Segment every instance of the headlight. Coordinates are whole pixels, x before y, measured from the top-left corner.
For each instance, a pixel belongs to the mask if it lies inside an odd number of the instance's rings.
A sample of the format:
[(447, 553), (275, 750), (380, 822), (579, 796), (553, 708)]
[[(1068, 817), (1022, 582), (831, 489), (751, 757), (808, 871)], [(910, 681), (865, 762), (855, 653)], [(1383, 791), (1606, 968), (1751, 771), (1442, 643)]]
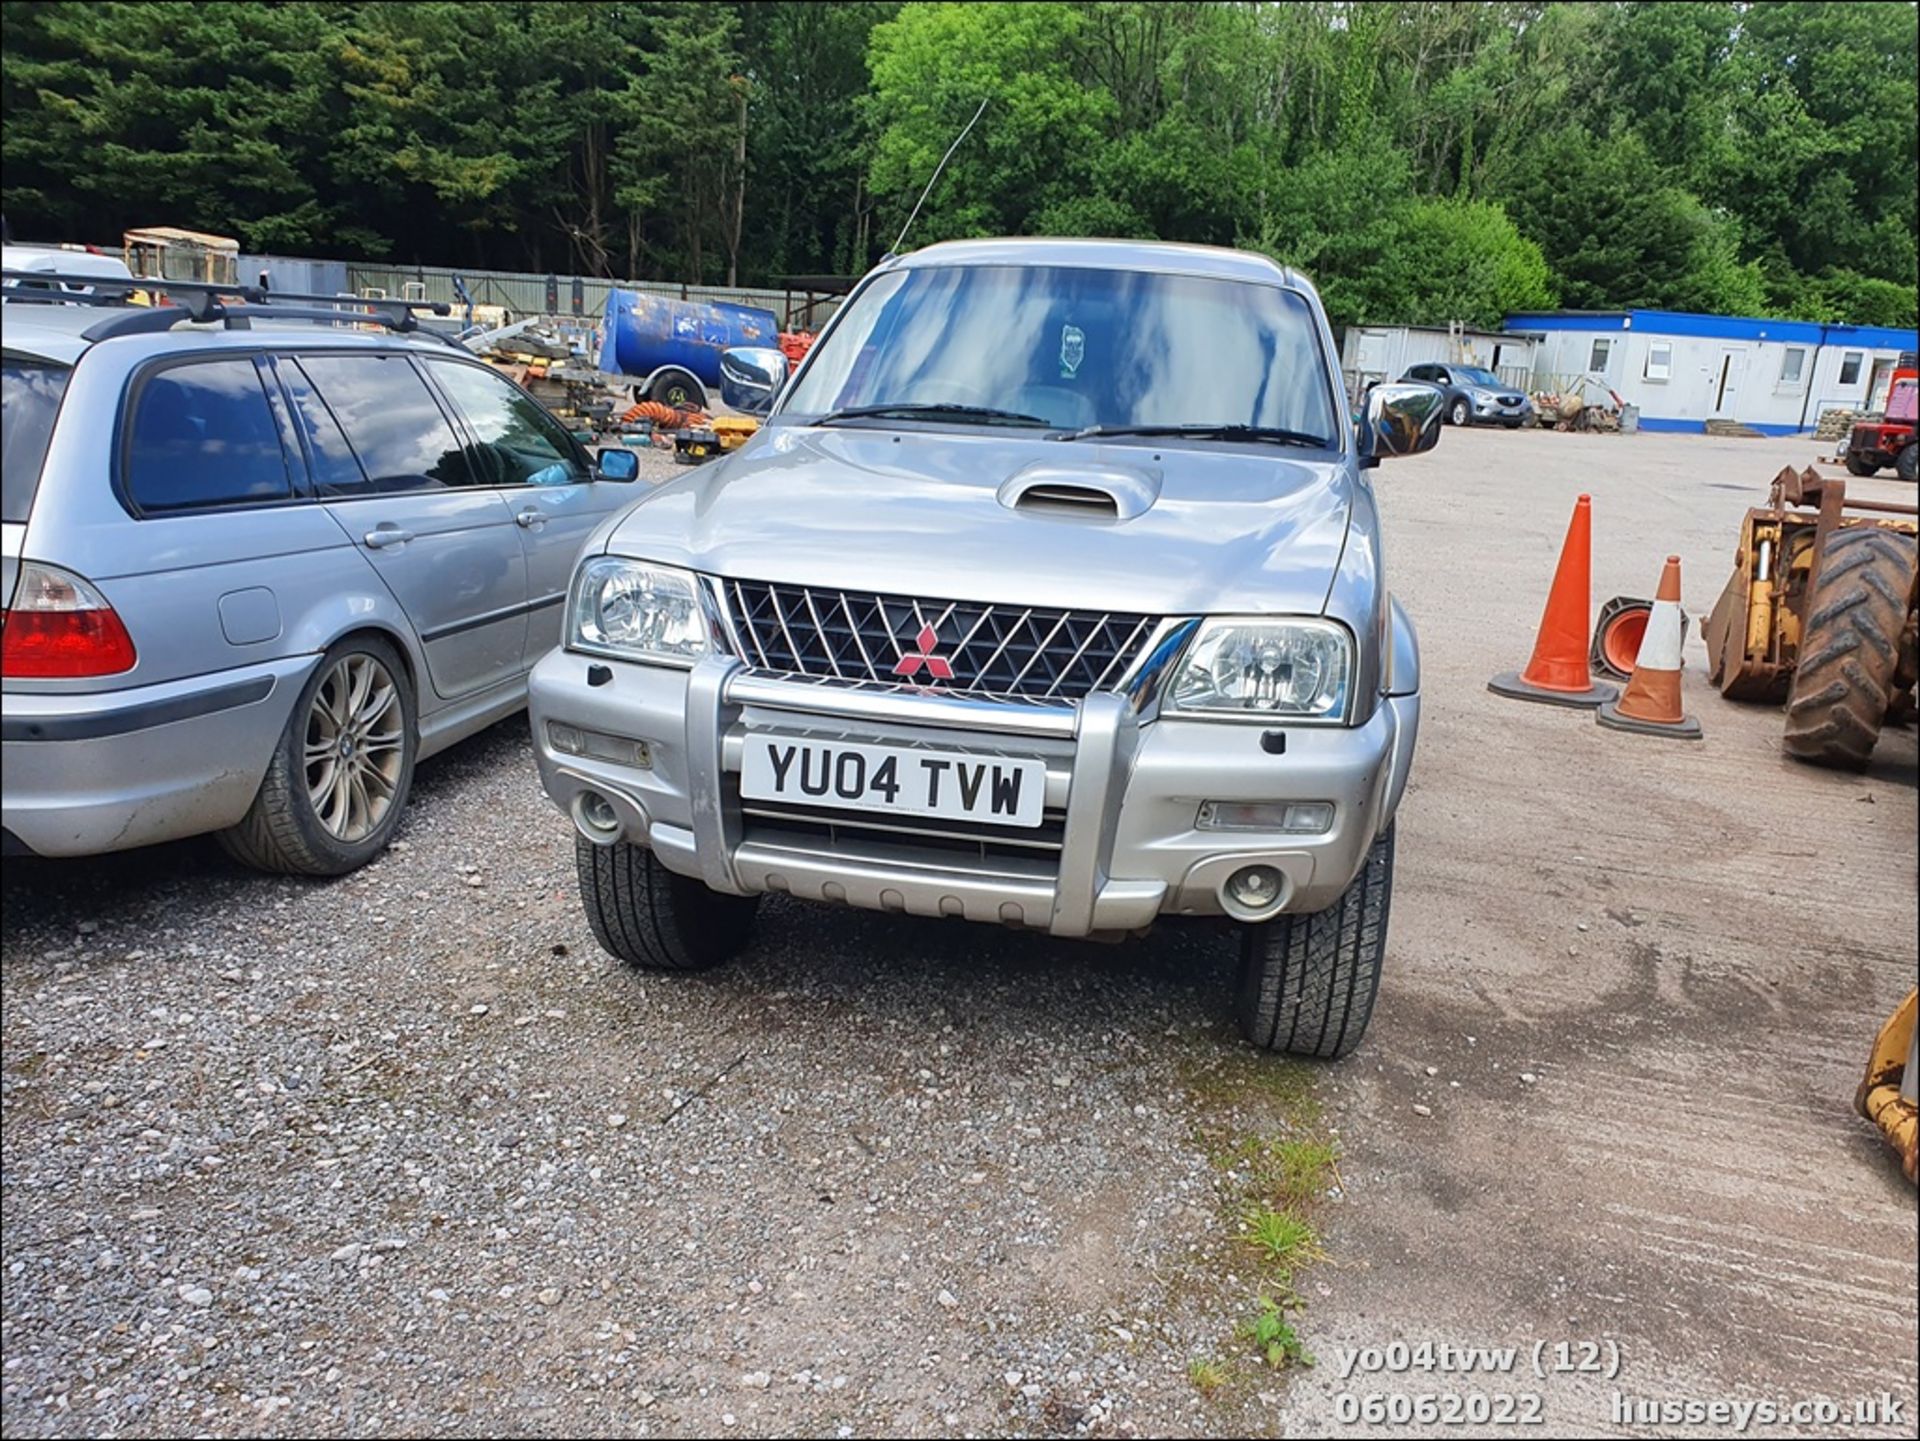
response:
[(1351, 642), (1345, 629), (1330, 621), (1307, 619), (1275, 620), (1236, 618), (1207, 620), (1192, 642), (1167, 697), (1171, 710), (1192, 713), (1257, 716), (1279, 716), (1334, 721), (1344, 718), (1351, 665)]
[(579, 571), (574, 584), (567, 644), (569, 648), (606, 653), (626, 658), (690, 664), (710, 650), (709, 630), (694, 577), (686, 571), (606, 556), (589, 559)]

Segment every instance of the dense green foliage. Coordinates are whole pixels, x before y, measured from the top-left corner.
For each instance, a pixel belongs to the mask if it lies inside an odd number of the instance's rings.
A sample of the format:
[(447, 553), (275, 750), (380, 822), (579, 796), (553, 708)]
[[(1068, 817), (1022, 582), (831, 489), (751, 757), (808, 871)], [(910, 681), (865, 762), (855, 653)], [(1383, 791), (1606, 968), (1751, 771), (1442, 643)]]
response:
[(252, 250), (754, 283), (791, 273), (861, 270), (888, 246), (944, 151), (983, 98), (987, 111), (929, 198), (908, 243), (972, 234), (1063, 233), (1172, 238), (1262, 248), (1315, 276), (1337, 321), (1490, 322), (1517, 308), (1650, 306), (1913, 324), (1920, 21), (1914, 3), (1288, 3), (1103, 0), (1025, 4), (525, 3), (7, 3), (3, 9), (4, 207), (16, 236), (107, 240), (131, 224), (172, 223), (237, 235)]

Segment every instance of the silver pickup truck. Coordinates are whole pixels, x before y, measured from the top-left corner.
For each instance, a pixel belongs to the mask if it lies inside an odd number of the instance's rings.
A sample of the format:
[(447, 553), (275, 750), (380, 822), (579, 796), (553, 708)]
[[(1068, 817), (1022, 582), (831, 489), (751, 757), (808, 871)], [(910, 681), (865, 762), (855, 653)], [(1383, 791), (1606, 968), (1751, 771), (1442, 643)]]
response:
[(1367, 1025), (1385, 949), (1396, 811), (1411, 767), (1420, 709), (1416, 635), (1388, 589), (1370, 466), (1434, 444), (1442, 396), (1422, 384), (1374, 387), (1357, 422), (1345, 408), (1332, 333), (1310, 282), (1260, 256), (1210, 248), (1097, 241), (1009, 240), (941, 244), (883, 264), (863, 279), (790, 380), (778, 351), (728, 351), (722, 377), (731, 396), (768, 412), (764, 429), (737, 453), (648, 494), (592, 534), (572, 582), (562, 644), (535, 667), (529, 690), (542, 783), (577, 828), (578, 878), (590, 925), (606, 950), (638, 966), (685, 971), (721, 963), (745, 945), (762, 894), (1041, 929), (1060, 937), (1121, 938), (1173, 917), (1235, 922), (1244, 959), (1237, 1009), (1245, 1035), (1266, 1049), (1332, 1058), (1352, 1050)]

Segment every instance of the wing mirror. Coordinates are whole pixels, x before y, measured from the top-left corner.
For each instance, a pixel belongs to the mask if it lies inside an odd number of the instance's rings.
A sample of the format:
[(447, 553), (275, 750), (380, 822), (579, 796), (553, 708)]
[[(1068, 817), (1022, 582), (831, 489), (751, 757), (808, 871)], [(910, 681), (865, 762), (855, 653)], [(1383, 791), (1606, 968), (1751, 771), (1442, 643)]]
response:
[(1445, 396), (1439, 387), (1421, 382), (1402, 382), (1375, 384), (1364, 397), (1357, 438), (1361, 465), (1370, 468), (1384, 458), (1417, 454), (1433, 448), (1439, 437)]
[(772, 348), (739, 347), (723, 350), (720, 359), (720, 374), (722, 398), (728, 406), (748, 414), (763, 415), (769, 412), (788, 375), (788, 363), (784, 352)]
[(636, 479), (639, 473), (639, 458), (634, 452), (621, 447), (608, 446), (599, 451), (595, 471), (595, 479), (603, 481), (630, 482)]

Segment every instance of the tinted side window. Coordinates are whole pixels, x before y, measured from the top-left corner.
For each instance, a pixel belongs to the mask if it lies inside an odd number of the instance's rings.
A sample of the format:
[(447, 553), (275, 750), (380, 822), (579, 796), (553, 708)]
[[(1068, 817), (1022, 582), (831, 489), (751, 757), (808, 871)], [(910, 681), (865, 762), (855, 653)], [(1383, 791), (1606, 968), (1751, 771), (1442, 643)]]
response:
[(474, 468), (493, 485), (564, 485), (587, 480), (566, 431), (543, 407), (501, 377), (474, 365), (430, 361), (431, 372), (464, 416), (478, 443)]
[(424, 381), (404, 356), (308, 355), (298, 362), (343, 430), (367, 478), (331, 488), (333, 494), (384, 493), (442, 486), (464, 486), (472, 483), (458, 440)]
[(366, 478), (339, 425), (298, 363), (283, 357), (276, 367), (291, 399), (296, 423), (307, 450), (314, 485), (321, 494), (343, 494), (365, 489)]
[(139, 388), (126, 455), (126, 486), (131, 497), (144, 512), (287, 498), (292, 491), (280, 435), (256, 366), (249, 357), (176, 365), (149, 376)]

